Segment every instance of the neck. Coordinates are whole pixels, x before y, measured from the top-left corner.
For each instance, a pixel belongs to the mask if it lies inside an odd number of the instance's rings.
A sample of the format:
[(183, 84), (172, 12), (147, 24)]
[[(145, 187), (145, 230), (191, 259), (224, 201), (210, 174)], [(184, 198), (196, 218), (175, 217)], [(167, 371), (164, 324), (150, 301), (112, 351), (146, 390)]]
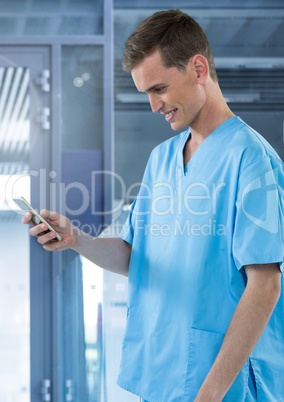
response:
[(199, 146), (212, 132), (224, 122), (230, 118), (234, 116), (234, 114), (230, 109), (225, 101), (218, 84), (214, 83), (215, 86), (214, 91), (211, 91), (211, 94), (206, 98), (206, 102), (199, 115), (197, 119), (191, 124), (190, 128), (191, 136), (189, 141), (185, 145), (183, 152), (184, 161), (184, 165), (186, 165), (193, 155)]
[(206, 101), (198, 117), (195, 122), (194, 121), (190, 127), (192, 143), (193, 142), (198, 145), (202, 142), (219, 126), (225, 121), (234, 116), (234, 113), (230, 109), (227, 104), (223, 96), (218, 83), (211, 82), (210, 84), (211, 88), (209, 88), (206, 99)]

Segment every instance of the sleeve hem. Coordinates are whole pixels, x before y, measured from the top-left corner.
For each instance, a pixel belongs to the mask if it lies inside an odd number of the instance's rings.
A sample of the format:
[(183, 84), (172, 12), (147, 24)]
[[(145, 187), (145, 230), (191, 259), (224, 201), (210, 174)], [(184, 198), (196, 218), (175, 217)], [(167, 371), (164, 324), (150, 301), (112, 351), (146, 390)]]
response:
[(252, 261), (245, 263), (242, 264), (236, 263), (237, 268), (240, 272), (245, 266), (254, 265), (260, 265), (269, 264), (278, 263), (279, 265), (280, 272), (283, 273), (283, 260), (276, 259), (272, 260), (270, 259), (269, 261), (267, 260), (259, 262), (260, 261)]

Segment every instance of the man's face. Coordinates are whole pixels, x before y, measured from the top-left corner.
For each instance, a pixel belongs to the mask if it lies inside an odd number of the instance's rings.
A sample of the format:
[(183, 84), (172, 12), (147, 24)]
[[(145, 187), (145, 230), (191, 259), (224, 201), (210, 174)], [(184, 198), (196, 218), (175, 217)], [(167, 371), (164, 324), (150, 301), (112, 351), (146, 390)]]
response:
[(173, 130), (180, 130), (187, 126), (194, 127), (194, 124), (198, 122), (202, 107), (205, 101), (204, 89), (198, 80), (196, 71), (192, 59), (188, 64), (186, 70), (180, 71), (174, 67), (168, 68), (164, 67), (161, 58), (160, 53), (157, 51), (146, 58), (131, 71), (133, 79), (138, 91), (147, 93), (150, 103), (153, 112), (159, 112), (165, 116), (166, 121), (170, 123)]

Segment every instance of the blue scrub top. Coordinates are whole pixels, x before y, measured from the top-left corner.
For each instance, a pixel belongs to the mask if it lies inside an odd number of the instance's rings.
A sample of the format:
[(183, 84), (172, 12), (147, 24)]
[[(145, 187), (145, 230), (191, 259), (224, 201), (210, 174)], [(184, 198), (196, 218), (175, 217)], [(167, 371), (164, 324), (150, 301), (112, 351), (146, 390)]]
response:
[[(281, 269), (283, 261), (284, 172), (283, 163), (267, 141), (237, 117), (232, 117), (219, 126), (199, 147), (185, 167), (183, 163), (183, 149), (190, 135), (189, 129), (154, 148), (147, 165), (140, 191), (134, 203), (121, 235), (124, 240), (132, 245), (132, 250), (129, 271), (129, 290), (127, 324), (123, 345), (121, 368), (118, 380), (120, 386), (150, 402), (192, 402), (218, 354), (227, 328), (246, 285), (246, 277), (242, 267), (246, 265), (279, 262)], [(249, 371), (253, 370), (257, 387), (258, 402), (284, 401), (284, 310), (283, 291), (267, 327), (252, 354), (223, 400), (227, 402), (240, 402), (245, 400), (248, 387)]]

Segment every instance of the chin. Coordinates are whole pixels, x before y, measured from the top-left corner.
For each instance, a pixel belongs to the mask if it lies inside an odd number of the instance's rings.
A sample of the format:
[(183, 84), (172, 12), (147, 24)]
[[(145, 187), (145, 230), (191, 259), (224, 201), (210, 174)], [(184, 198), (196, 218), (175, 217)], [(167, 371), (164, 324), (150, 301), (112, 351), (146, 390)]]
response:
[(188, 125), (186, 124), (182, 124), (184, 125), (176, 123), (172, 123), (171, 125), (171, 129), (174, 131), (180, 131), (188, 128)]

